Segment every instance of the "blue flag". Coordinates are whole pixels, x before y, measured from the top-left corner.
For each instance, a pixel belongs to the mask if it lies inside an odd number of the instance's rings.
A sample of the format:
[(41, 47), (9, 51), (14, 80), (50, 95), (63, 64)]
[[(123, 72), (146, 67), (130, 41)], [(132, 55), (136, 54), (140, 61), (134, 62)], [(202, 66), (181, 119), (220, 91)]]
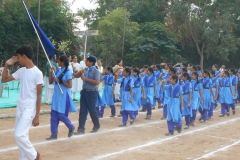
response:
[(53, 59), (54, 57), (54, 53), (55, 47), (49, 39), (42, 30), (37, 23), (32, 15), (28, 9), (27, 10), (27, 11), (29, 14), (33, 22), (36, 29), (37, 30), (43, 45), (46, 51), (50, 54)]

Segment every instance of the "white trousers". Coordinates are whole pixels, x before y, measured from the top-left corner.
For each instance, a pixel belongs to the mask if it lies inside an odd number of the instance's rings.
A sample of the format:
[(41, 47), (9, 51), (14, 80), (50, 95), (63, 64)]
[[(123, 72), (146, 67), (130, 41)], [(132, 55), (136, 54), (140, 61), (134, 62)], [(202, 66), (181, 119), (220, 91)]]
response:
[(17, 107), (15, 122), (15, 128), (14, 135), (16, 142), (18, 146), (20, 157), (19, 155), (19, 160), (35, 160), (37, 155), (37, 153), (35, 149), (29, 140), (29, 129), (31, 128), (33, 119), (34, 119), (36, 113), (36, 109), (35, 108), (31, 108)]
[(44, 101), (45, 103), (50, 104), (52, 103), (52, 99), (54, 88), (52, 86), (54, 85), (49, 85), (49, 78), (48, 77), (44, 77), (45, 84), (45, 88)]

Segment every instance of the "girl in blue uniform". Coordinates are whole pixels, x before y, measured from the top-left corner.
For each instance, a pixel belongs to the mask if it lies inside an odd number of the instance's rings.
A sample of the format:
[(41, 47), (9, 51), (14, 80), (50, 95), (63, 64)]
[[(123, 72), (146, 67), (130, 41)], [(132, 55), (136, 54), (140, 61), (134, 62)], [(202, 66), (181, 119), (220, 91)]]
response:
[[(77, 110), (75, 106), (70, 97), (72, 84), (72, 74), (69, 68), (68, 69), (69, 63), (67, 58), (64, 54), (63, 56), (60, 56), (58, 60), (58, 64), (61, 68), (57, 69), (56, 76), (58, 78), (53, 78), (52, 71), (52, 69), (50, 69), (49, 80), (49, 84), (54, 84), (54, 90), (52, 99), (51, 114), (50, 112), (51, 120), (50, 119), (51, 127), (51, 136), (45, 140), (52, 140), (57, 139), (59, 121), (61, 121), (66, 125), (69, 130), (68, 134), (68, 138), (72, 136), (75, 128), (74, 126), (68, 117), (68, 113), (71, 112), (76, 112)], [(58, 85), (59, 82), (60, 88)]]
[(192, 109), (191, 124), (193, 127), (195, 124), (195, 122), (198, 109), (200, 105), (203, 101), (202, 96), (202, 85), (199, 80), (198, 74), (196, 71), (192, 73), (192, 78), (191, 82), (192, 86), (192, 100), (191, 105)]
[[(162, 90), (160, 87), (160, 83), (161, 82), (157, 81), (156, 88), (156, 95), (154, 103), (156, 100), (158, 103), (158, 109), (162, 108), (161, 107), (161, 99), (163, 95)], [(158, 63), (156, 66), (156, 70), (154, 72), (155, 75), (157, 80), (160, 78), (161, 72), (161, 67)], [(154, 105), (155, 107), (155, 104)]]
[(210, 78), (212, 82), (212, 88), (213, 94), (211, 94), (211, 104), (210, 108), (208, 112), (208, 118), (206, 119), (211, 119), (211, 118), (213, 115), (213, 111), (215, 104), (216, 106), (218, 96), (219, 84), (218, 77), (215, 77), (215, 71), (211, 70), (213, 71), (210, 71)]
[(190, 81), (191, 79), (188, 73), (184, 72), (182, 75), (183, 84), (181, 85), (183, 90), (183, 97), (184, 109), (182, 111), (182, 116), (185, 116), (186, 127), (183, 129), (188, 129), (190, 125), (190, 118), (192, 115), (192, 109), (191, 105), (192, 97), (192, 86)]
[(218, 117), (224, 117), (224, 116), (226, 113), (227, 110), (227, 116), (229, 116), (229, 108), (230, 104), (234, 103), (233, 102), (232, 97), (233, 99), (232, 83), (231, 79), (230, 79), (228, 71), (224, 71), (223, 74), (223, 76), (220, 82), (221, 89), (219, 97), (219, 101), (221, 104), (221, 115)]
[[(163, 111), (163, 117), (162, 115), (161, 120), (165, 120), (167, 117), (167, 105), (169, 100), (169, 96), (168, 91), (164, 90), (163, 92), (164, 94), (163, 99), (164, 97), (163, 104), (164, 104)], [(162, 77), (165, 81), (166, 82), (161, 81), (161, 83), (165, 83), (166, 85), (170, 84), (170, 76), (175, 75), (176, 71), (174, 68), (169, 68), (169, 71), (167, 75), (163, 77)], [(178, 85), (178, 82), (177, 83)]]
[[(148, 65), (144, 65), (142, 69), (142, 73), (141, 71), (140, 76), (143, 80), (145, 77), (146, 75), (147, 77), (147, 71), (149, 66)], [(146, 112), (146, 106), (142, 104), (142, 109), (138, 112)], [(144, 88), (145, 90), (145, 85)]]
[(143, 81), (144, 81), (145, 90), (146, 94), (146, 99), (143, 100), (143, 105), (145, 105), (147, 110), (147, 115), (145, 119), (151, 119), (152, 111), (152, 107), (154, 104), (154, 100), (156, 93), (156, 78), (153, 72), (153, 68), (149, 67), (147, 71), (147, 76), (145, 76)]
[(107, 67), (105, 71), (105, 76), (104, 74), (101, 78), (101, 81), (104, 81), (104, 90), (102, 96), (102, 101), (103, 105), (101, 106), (101, 110), (97, 113), (99, 113), (99, 117), (102, 118), (104, 113), (105, 105), (110, 106), (111, 110), (111, 116), (109, 117), (115, 117), (116, 111), (116, 109), (114, 105), (114, 87), (115, 85), (114, 80), (113, 71), (112, 67)]
[(203, 102), (199, 109), (199, 111), (201, 115), (200, 123), (202, 123), (206, 121), (207, 119), (207, 114), (211, 106), (211, 93), (213, 96), (212, 86), (212, 82), (210, 78), (209, 77), (209, 72), (208, 70), (204, 70), (202, 74), (203, 78), (202, 81), (202, 85), (203, 89), (202, 92), (203, 98)]
[(229, 74), (230, 74), (230, 78), (232, 82), (232, 86), (233, 98), (233, 102), (234, 103), (230, 104), (230, 106), (232, 109), (233, 116), (235, 113), (235, 103), (237, 103), (238, 91), (238, 77), (234, 74), (236, 74), (235, 69), (230, 69)]
[(141, 107), (141, 101), (142, 97), (144, 100), (146, 97), (144, 87), (143, 80), (140, 76), (140, 70), (138, 68), (134, 68), (132, 73), (133, 77), (133, 81), (134, 85), (133, 90), (133, 99), (137, 105), (138, 106), (138, 110), (135, 111), (135, 116), (139, 115), (138, 114), (138, 111)]
[(135, 112), (138, 108), (138, 107), (133, 99), (133, 89), (134, 85), (133, 81), (130, 77), (131, 73), (131, 69), (129, 68), (125, 68), (123, 72), (123, 74), (124, 78), (117, 79), (119, 72), (116, 72), (115, 75), (114, 81), (122, 85), (120, 86), (121, 90), (121, 100), (122, 104), (121, 108), (122, 122), (122, 124), (118, 126), (121, 127), (125, 127), (127, 123), (128, 119), (128, 115), (130, 118), (130, 124), (132, 125), (134, 122), (135, 117), (134, 110)]
[(174, 135), (174, 126), (177, 126), (178, 133), (180, 133), (182, 129), (182, 124), (178, 122), (181, 122), (182, 117), (180, 109), (179, 105), (180, 107), (181, 105), (181, 110), (183, 110), (183, 99), (182, 95), (183, 93), (182, 88), (181, 86), (177, 84), (178, 78), (178, 76), (176, 75), (172, 75), (170, 79), (170, 85), (164, 85), (164, 82), (167, 82), (167, 80), (164, 80), (162, 84), (161, 82), (161, 88), (162, 88), (168, 92), (169, 96), (167, 116), (167, 120), (168, 130), (169, 132), (165, 134), (167, 136)]

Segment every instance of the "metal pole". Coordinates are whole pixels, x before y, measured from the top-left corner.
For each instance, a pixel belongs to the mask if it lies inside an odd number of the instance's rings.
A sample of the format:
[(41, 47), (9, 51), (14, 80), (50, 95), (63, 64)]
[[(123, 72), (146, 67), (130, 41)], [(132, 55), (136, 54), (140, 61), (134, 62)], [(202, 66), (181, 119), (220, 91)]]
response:
[(124, 16), (124, 24), (123, 37), (122, 50), (122, 60), (123, 58), (124, 48), (125, 38), (126, 24), (126, 3), (125, 1), (125, 5)]
[(87, 43), (87, 39), (88, 37), (86, 33), (85, 43), (84, 56), (84, 60), (85, 62), (86, 55)]
[[(40, 0), (38, 0), (38, 24), (40, 27)], [(38, 62), (39, 56), (39, 40), (37, 36), (37, 66), (39, 66)], [(54, 58), (54, 57), (53, 56), (53, 58)]]

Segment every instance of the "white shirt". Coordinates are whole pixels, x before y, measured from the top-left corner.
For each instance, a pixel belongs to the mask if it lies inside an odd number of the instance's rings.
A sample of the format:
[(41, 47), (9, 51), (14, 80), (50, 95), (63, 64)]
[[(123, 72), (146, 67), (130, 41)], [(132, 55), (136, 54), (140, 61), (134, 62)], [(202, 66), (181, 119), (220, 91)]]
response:
[(103, 73), (103, 67), (101, 66), (99, 67), (98, 65), (98, 69), (100, 73)]
[(35, 66), (32, 68), (28, 69), (25, 67), (23, 67), (18, 70), (14, 73), (13, 74), (14, 79), (20, 80), (21, 88), (20, 87), (20, 92), (17, 104), (18, 108), (19, 107), (36, 108), (37, 94), (37, 85), (39, 84), (43, 84), (43, 75), (41, 71)]

